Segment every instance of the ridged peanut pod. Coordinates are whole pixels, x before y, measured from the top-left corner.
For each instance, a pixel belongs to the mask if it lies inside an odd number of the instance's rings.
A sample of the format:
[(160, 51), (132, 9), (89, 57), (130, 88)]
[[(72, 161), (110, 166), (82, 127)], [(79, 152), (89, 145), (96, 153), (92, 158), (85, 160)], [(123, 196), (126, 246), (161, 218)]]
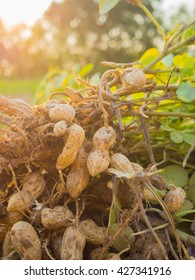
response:
[(84, 146), (81, 146), (81, 147), (75, 160), (71, 167), (71, 169), (67, 177), (66, 183), (66, 187), (67, 191), (73, 198), (77, 198), (80, 194), (87, 186), (89, 182), (90, 178), (90, 176), (89, 172), (87, 168), (87, 162), (88, 154), (86, 151)]
[(69, 122), (72, 122), (75, 116), (75, 109), (71, 106), (67, 104), (57, 104), (57, 105), (49, 109), (49, 116), (52, 122), (58, 122), (62, 120)]
[(61, 249), (61, 259), (64, 260), (82, 260), (83, 258), (83, 252), (86, 242), (86, 238), (84, 234), (75, 226), (69, 226), (65, 231), (63, 237)]
[(11, 231), (11, 241), (13, 246), (19, 255), (22, 260), (40, 260), (41, 258), (42, 253), (41, 248), (41, 243), (39, 238), (33, 226), (28, 223), (23, 221), (18, 221), (20, 222), (15, 223), (12, 228)]
[(134, 171), (133, 165), (132, 164), (126, 156), (120, 153), (117, 153), (113, 154), (110, 158), (110, 162), (112, 167), (120, 171), (124, 172), (133, 173)]
[(97, 131), (96, 132), (93, 137), (93, 145), (95, 149), (108, 150), (112, 148), (114, 144), (116, 139), (116, 135), (114, 129), (110, 126), (106, 127), (102, 127)]
[(181, 188), (173, 187), (175, 188), (169, 191), (168, 191), (164, 198), (164, 202), (171, 213), (173, 213), (179, 210), (182, 206), (184, 202), (186, 195), (185, 191)]
[(4, 239), (7, 231), (7, 227), (6, 227), (2, 225), (0, 225), (0, 243), (3, 242)]
[(64, 135), (67, 129), (67, 125), (66, 121), (62, 120), (62, 121), (57, 122), (54, 126), (53, 132), (56, 137), (60, 137)]
[(109, 153), (106, 149), (105, 151), (99, 150), (92, 150), (89, 155), (87, 160), (87, 164), (88, 170), (91, 176), (93, 177), (99, 174), (100, 173), (104, 172), (108, 167), (110, 163), (110, 160)]
[(66, 168), (68, 166), (72, 164), (75, 160), (77, 156), (77, 154), (80, 148), (84, 141), (85, 137), (85, 133), (82, 127), (76, 124), (74, 124), (69, 127), (69, 131), (68, 135), (67, 140), (64, 147), (62, 152), (57, 159), (57, 162), (56, 167), (58, 170), (62, 170)]
[(100, 255), (102, 251), (102, 247), (96, 247), (96, 248), (91, 250), (89, 254), (89, 259), (92, 260), (98, 260)]
[(32, 206), (33, 202), (42, 194), (45, 189), (45, 181), (42, 175), (38, 173), (31, 173), (25, 180), (23, 183), (23, 187), (21, 191), (18, 192), (13, 194), (10, 198), (8, 202), (7, 210), (8, 212), (13, 211), (23, 211)]
[(2, 253), (3, 257), (6, 257), (10, 252), (14, 250), (14, 248), (12, 244), (11, 239), (10, 231), (8, 231), (5, 236), (2, 246)]
[(23, 217), (22, 213), (14, 211), (10, 211), (12, 212), (7, 212), (7, 214), (2, 218), (1, 218), (0, 222), (4, 224), (11, 225), (11, 226), (15, 223), (19, 221), (23, 220), (24, 216)]
[(30, 193), (33, 199), (33, 201), (37, 199), (43, 192), (45, 189), (46, 184), (44, 178), (41, 174), (37, 173), (31, 173), (25, 180), (23, 184), (23, 186), (22, 190), (27, 191)]
[(13, 194), (10, 198), (8, 202), (7, 210), (8, 212), (13, 211), (24, 211), (30, 207), (32, 206), (34, 199), (33, 201), (32, 196), (29, 191), (22, 190), (18, 192)]
[(123, 86), (131, 90), (133, 90), (135, 91), (140, 89), (144, 87), (146, 83), (146, 77), (145, 73), (141, 70), (136, 68), (126, 68), (123, 73), (121, 78)]
[(70, 220), (71, 219), (75, 218), (74, 217), (73, 213), (67, 208), (69, 207), (57, 206), (53, 209), (49, 208), (44, 208), (41, 212), (41, 220), (43, 225), (48, 229), (57, 229), (66, 225)]
[(82, 221), (79, 224), (79, 228), (82, 233), (86, 236), (87, 242), (98, 245), (103, 244), (107, 241), (107, 228), (105, 227), (101, 227), (97, 226), (95, 222), (93, 220), (89, 219)]

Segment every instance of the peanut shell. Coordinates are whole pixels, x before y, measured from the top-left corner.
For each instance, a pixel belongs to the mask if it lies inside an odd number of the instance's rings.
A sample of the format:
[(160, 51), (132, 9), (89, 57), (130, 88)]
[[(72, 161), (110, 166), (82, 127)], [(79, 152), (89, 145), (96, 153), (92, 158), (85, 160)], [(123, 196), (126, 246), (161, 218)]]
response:
[(37, 199), (43, 192), (45, 189), (46, 184), (44, 178), (41, 174), (37, 173), (31, 173), (26, 179), (25, 177), (25, 181), (24, 181), (22, 190), (28, 191), (31, 195), (33, 199), (33, 201)]
[(185, 191), (181, 188), (177, 187), (179, 188), (175, 188), (167, 192), (167, 193), (164, 198), (164, 202), (171, 213), (173, 213), (179, 210), (182, 206), (184, 202), (186, 195)]
[(49, 116), (52, 122), (58, 122), (62, 120), (69, 122), (72, 122), (75, 116), (75, 109), (71, 106), (67, 104), (59, 104), (49, 109)]
[(64, 135), (67, 129), (67, 125), (66, 121), (62, 120), (62, 121), (57, 122), (54, 126), (53, 132), (56, 137), (60, 137)]
[(71, 219), (75, 218), (74, 217), (73, 213), (67, 208), (69, 207), (57, 206), (53, 209), (48, 208), (44, 208), (41, 212), (41, 220), (43, 225), (48, 229), (57, 229), (66, 225), (70, 220)]
[(110, 126), (106, 127), (102, 127), (97, 131), (96, 132), (93, 137), (93, 144), (95, 149), (97, 149), (108, 150), (112, 148), (115, 142), (116, 136), (114, 129)]
[(56, 167), (58, 170), (62, 170), (66, 168), (68, 166), (72, 164), (75, 160), (77, 156), (77, 154), (80, 148), (84, 141), (85, 137), (85, 133), (82, 127), (76, 124), (73, 124), (73, 125), (69, 127), (69, 133), (64, 147), (62, 153), (58, 156), (57, 160)]
[(63, 237), (61, 249), (61, 259), (64, 260), (82, 260), (83, 258), (83, 250), (85, 246), (86, 242), (86, 238), (84, 234), (75, 226), (69, 226), (65, 231)]
[(113, 154), (110, 158), (110, 162), (112, 167), (119, 170), (120, 171), (124, 172), (133, 173), (134, 171), (134, 169), (132, 164), (126, 156), (120, 153), (117, 153)]
[(20, 222), (15, 223), (12, 228), (11, 231), (11, 238), (12, 244), (22, 260), (40, 260), (41, 258), (42, 253), (41, 248), (41, 243), (39, 238), (33, 226), (28, 223), (23, 221), (18, 221)]
[(24, 211), (30, 207), (32, 206), (33, 202), (34, 201), (30, 192), (29, 191), (21, 190), (22, 191), (13, 194), (10, 198), (8, 202), (7, 211), (10, 212), (14, 211), (15, 212), (19, 211)]
[(131, 90), (135, 91), (140, 89), (144, 87), (146, 83), (146, 76), (144, 72), (142, 70), (134, 68), (127, 68), (123, 73), (121, 78), (123, 86)]
[(75, 160), (71, 167), (71, 169), (67, 177), (66, 186), (67, 192), (74, 198), (78, 197), (81, 192), (86, 188), (88, 184), (90, 179), (90, 175), (88, 170), (87, 167), (87, 160), (88, 154), (83, 146), (82, 145)]
[(87, 164), (88, 170), (91, 176), (93, 177), (99, 174), (100, 173), (104, 172), (108, 167), (110, 162), (109, 154), (107, 150), (104, 151), (100, 150), (93, 150), (95, 151), (91, 151), (89, 155), (87, 160)]
[(98, 245), (103, 244), (107, 241), (107, 228), (105, 227), (101, 227), (97, 226), (95, 222), (93, 220), (89, 219), (82, 221), (79, 224), (79, 228), (82, 233), (86, 236), (87, 242)]

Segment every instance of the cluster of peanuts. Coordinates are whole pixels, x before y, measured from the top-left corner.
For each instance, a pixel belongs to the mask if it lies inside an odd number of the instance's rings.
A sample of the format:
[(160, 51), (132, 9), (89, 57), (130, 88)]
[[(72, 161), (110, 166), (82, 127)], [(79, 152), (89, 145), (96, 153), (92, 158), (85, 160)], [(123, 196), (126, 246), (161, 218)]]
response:
[[(86, 149), (88, 141), (86, 137), (84, 129), (78, 124), (74, 122), (75, 116), (75, 110), (70, 104), (62, 104), (54, 100), (51, 100), (41, 106), (54, 124), (53, 133), (55, 137), (61, 137), (64, 142), (64, 146), (56, 161), (56, 169), (62, 174), (67, 167), (69, 170), (65, 180), (65, 186), (64, 191), (68, 194), (71, 199), (77, 199), (82, 192), (87, 188), (91, 179), (104, 172), (110, 167), (119, 171), (134, 174), (137, 172), (144, 172), (144, 170), (140, 165), (130, 162), (126, 156), (120, 153), (115, 153), (111, 152), (116, 142), (116, 133), (112, 126), (104, 126), (98, 129), (93, 136), (91, 149)], [(0, 218), (0, 242), (2, 245), (2, 259), (11, 258), (15, 252), (18, 254), (19, 258), (24, 260), (29, 259), (35, 260), (42, 259), (43, 243), (40, 239), (40, 229), (33, 226), (30, 220), (29, 222), (25, 213), (30, 212), (35, 203), (47, 189), (47, 186), (42, 171), (38, 172), (32, 172), (23, 179), (22, 188), (17, 188), (17, 191), (12, 194), (7, 203), (6, 214)], [(47, 230), (51, 231), (63, 230), (63, 235), (59, 245), (59, 258), (63, 260), (79, 260), (83, 259), (83, 252), (86, 244), (98, 245), (102, 246), (109, 241), (109, 232), (106, 227), (97, 225), (92, 219), (81, 220), (77, 221), (76, 215), (70, 210), (66, 204), (56, 206), (52, 208), (45, 207), (43, 202), (40, 213), (42, 226), (41, 231)], [(183, 204), (185, 197), (185, 193), (182, 189), (174, 188), (166, 194), (164, 201), (171, 213), (176, 212)], [(91, 259), (97, 258), (100, 248), (97, 246), (91, 253)], [(131, 236), (131, 228), (128, 228), (128, 233), (131, 238), (128, 241), (130, 247), (135, 241), (135, 237)], [(119, 254), (111, 254), (106, 256), (107, 259), (120, 259)], [(151, 201), (155, 199), (152, 195), (145, 190), (145, 194)], [(114, 235), (117, 229), (112, 234)]]

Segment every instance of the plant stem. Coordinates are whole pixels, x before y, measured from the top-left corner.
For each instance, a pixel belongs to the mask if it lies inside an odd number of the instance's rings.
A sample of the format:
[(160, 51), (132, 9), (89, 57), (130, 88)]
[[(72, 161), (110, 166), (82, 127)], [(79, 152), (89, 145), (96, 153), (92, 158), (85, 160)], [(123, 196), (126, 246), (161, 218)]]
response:
[(165, 56), (166, 56), (166, 50), (165, 49), (160, 53), (161, 54), (157, 57), (146, 66), (142, 69), (145, 73), (146, 72), (157, 63)]
[(186, 46), (194, 43), (195, 41), (195, 36), (193, 36), (184, 41), (179, 44), (176, 45), (171, 48), (170, 47), (166, 53), (167, 54), (174, 52)]
[(182, 25), (184, 26), (180, 27), (178, 31), (174, 34), (173, 35), (168, 41), (167, 44), (167, 49), (170, 45), (171, 47), (172, 42), (176, 39), (181, 35), (182, 35), (182, 33), (190, 27), (195, 24), (195, 20), (191, 22), (187, 25)]
[(155, 112), (145, 112), (146, 115), (151, 116), (170, 116), (183, 117), (187, 117), (195, 119), (195, 113), (179, 112), (157, 112), (153, 111)]
[(164, 41), (166, 40), (166, 35), (163, 29), (151, 13), (147, 8), (147, 7), (140, 2), (137, 3), (137, 4), (143, 11), (153, 23), (156, 27), (161, 35)]

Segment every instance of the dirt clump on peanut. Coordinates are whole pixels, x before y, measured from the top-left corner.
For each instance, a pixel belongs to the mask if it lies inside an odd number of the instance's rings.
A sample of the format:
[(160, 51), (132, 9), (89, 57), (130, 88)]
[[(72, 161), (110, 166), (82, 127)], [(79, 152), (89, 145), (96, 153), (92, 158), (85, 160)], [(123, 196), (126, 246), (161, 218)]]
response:
[[(95, 86), (83, 81), (82, 92), (70, 94), (70, 89), (65, 90), (66, 98), (53, 97), (41, 105), (31, 106), (22, 100), (18, 99), (10, 99), (0, 95), (0, 259), (44, 259), (78, 260), (83, 259), (161, 259), (189, 259), (185, 245), (178, 235), (175, 229), (175, 222), (172, 213), (182, 207), (185, 196), (185, 191), (168, 191), (167, 187), (156, 167), (155, 163), (148, 159), (147, 143), (143, 144), (142, 148), (133, 141), (141, 141), (132, 137), (131, 131), (135, 131), (141, 128), (140, 118), (144, 118), (142, 111), (136, 115), (134, 108), (127, 103), (122, 103), (119, 96), (121, 91), (130, 94), (144, 89), (148, 86), (146, 76), (142, 70), (128, 68), (122, 72), (114, 70), (103, 76), (100, 85)], [(135, 121), (130, 124), (122, 122), (122, 117), (132, 117), (137, 117), (137, 125)], [(117, 89), (115, 94), (110, 92), (109, 87), (114, 85)], [(164, 191), (164, 195), (159, 196), (158, 191)], [(154, 252), (150, 254), (152, 243)]]

